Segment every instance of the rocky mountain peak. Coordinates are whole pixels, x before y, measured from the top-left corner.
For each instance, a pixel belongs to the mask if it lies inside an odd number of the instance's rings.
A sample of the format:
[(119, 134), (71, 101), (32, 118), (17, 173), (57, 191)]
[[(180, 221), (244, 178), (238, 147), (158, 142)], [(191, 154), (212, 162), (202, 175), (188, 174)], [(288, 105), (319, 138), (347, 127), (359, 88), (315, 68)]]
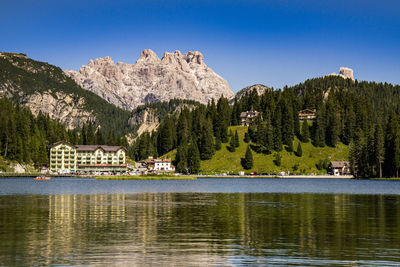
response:
[(119, 62), (115, 65), (110, 57), (101, 58), (94, 60), (90, 60), (88, 66), (83, 66), (78, 72), (71, 70), (66, 70), (65, 73), (77, 82), (82, 87), (97, 94), (109, 102), (123, 108), (130, 110), (144, 103), (149, 102), (165, 101), (176, 98), (181, 99), (190, 99), (205, 103), (209, 102), (212, 98), (216, 99), (223, 95), (229, 98), (234, 95), (231, 89), (226, 81), (205, 65), (203, 54), (197, 51), (190, 51), (184, 54), (177, 50), (173, 53), (169, 52), (165, 52), (161, 60), (158, 57), (152, 50), (146, 49), (141, 52), (139, 60), (134, 64)]
[(353, 80), (354, 82), (354, 73), (353, 69), (345, 67), (340, 67), (339, 72), (340, 73), (332, 73), (327, 76), (337, 76), (341, 77), (345, 79), (349, 79), (349, 78)]
[(150, 49), (146, 49), (142, 51), (140, 57), (138, 61), (155, 62), (159, 62), (160, 60), (154, 51)]
[(205, 66), (204, 62), (204, 58), (201, 52), (197, 51), (190, 51), (184, 54), (185, 61), (186, 60), (190, 65), (190, 63), (197, 64), (202, 65), (200, 66)]
[(354, 75), (353, 77), (354, 71), (352, 69), (345, 67), (341, 67), (339, 71), (339, 75), (341, 75), (347, 78), (349, 78), (353, 80), (354, 80)]

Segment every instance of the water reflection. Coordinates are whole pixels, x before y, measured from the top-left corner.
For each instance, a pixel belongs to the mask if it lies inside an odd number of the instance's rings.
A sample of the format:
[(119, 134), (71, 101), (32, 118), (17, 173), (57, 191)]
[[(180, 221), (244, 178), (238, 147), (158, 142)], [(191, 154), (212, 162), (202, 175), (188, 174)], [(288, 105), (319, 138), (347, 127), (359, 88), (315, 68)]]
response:
[(144, 265), (204, 265), (230, 265), (254, 263), (280, 265), (350, 265), (354, 264), (381, 265), (399, 264), (400, 255), (400, 196), (368, 195), (228, 193), (141, 193), (143, 194), (33, 195), (0, 196), (0, 265), (46, 265), (50, 264), (67, 265), (102, 265), (134, 263)]

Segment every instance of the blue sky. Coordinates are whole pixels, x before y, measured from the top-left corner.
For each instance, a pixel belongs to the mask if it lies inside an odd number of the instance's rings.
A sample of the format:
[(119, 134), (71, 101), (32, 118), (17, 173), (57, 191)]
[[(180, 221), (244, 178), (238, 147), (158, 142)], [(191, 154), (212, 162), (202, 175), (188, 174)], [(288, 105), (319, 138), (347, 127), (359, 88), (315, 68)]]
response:
[(90, 59), (107, 56), (111, 56), (115, 60), (134, 64), (143, 49), (152, 48), (160, 58), (164, 51), (201, 51), (205, 57), (205, 63), (229, 82), (235, 92), (246, 86), (259, 83), (277, 88), (302, 82), (307, 79), (338, 71), (339, 67), (344, 66), (355, 69), (355, 79), (400, 84), (400, 1), (323, 0), (219, 1), (117, 1), (94, 0), (90, 1), (42, 1), (2, 0), (0, 10), (0, 51), (27, 53), (29, 57), (59, 66), (64, 69), (79, 69), (81, 65), (86, 65)]

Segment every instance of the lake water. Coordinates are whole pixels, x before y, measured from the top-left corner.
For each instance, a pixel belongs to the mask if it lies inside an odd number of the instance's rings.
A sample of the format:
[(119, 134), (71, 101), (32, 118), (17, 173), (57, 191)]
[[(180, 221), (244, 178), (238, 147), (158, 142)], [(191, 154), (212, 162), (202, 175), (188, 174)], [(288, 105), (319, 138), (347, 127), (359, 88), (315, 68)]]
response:
[(50, 181), (34, 181), (30, 178), (0, 179), (0, 266), (86, 265), (97, 266), (131, 265), (150, 266), (197, 266), (201, 265), (232, 266), (242, 265), (349, 266), (359, 265), (396, 266), (400, 264), (400, 181), (365, 181), (334, 179), (200, 179), (193, 181), (96, 181), (92, 179), (68, 178), (54, 178)]

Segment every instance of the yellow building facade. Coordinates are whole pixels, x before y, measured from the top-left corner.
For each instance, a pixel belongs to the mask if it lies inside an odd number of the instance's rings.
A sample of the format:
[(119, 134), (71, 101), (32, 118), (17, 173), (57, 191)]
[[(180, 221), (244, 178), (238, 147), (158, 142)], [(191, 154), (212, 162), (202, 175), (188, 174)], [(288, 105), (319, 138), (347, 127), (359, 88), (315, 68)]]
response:
[(73, 145), (64, 141), (53, 143), (50, 147), (50, 170), (54, 172), (63, 173), (86, 172), (126, 172), (126, 148), (122, 146), (92, 145)]

